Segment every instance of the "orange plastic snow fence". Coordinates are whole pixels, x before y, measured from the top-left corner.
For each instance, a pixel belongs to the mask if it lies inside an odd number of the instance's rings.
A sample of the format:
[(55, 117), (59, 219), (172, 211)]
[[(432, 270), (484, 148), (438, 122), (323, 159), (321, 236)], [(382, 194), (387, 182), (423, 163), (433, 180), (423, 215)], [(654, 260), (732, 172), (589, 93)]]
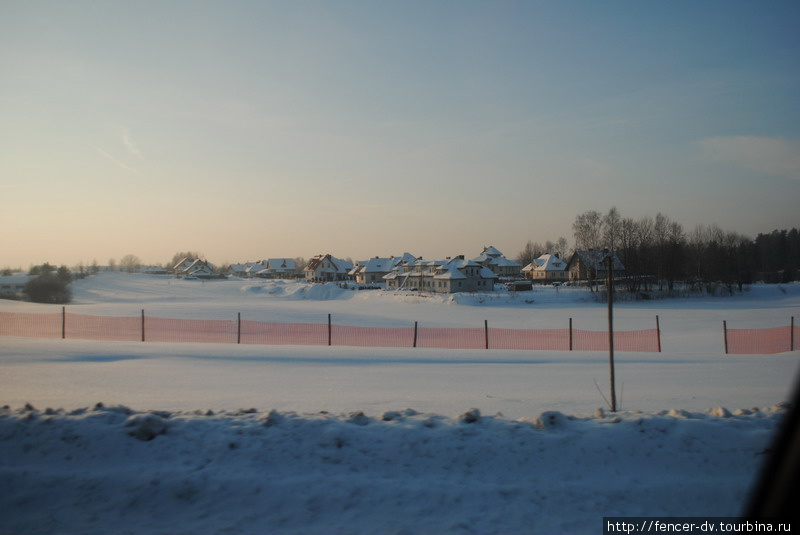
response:
[(532, 350), (546, 350), (569, 351), (569, 329), (533, 330), (519, 329), (489, 328), (489, 347), (493, 349)]
[[(792, 326), (757, 329), (727, 329), (727, 348), (729, 354), (772, 354), (791, 351), (792, 338)], [(798, 327), (794, 327), (795, 331), (794, 343), (797, 344)]]
[(93, 340), (126, 341), (141, 341), (141, 317), (127, 317), (95, 316), (67, 313), (65, 317), (65, 338)]
[[(570, 347), (570, 329), (542, 329), (538, 330), (491, 328), (486, 324), (483, 328), (367, 327), (326, 324), (274, 323), (251, 321), (162, 318), (149, 316), (110, 317), (65, 313), (52, 314), (0, 313), (0, 335), (91, 340), (254, 344), (275, 345), (322, 345), (376, 347), (406, 347), (460, 349), (496, 349), (568, 351), (608, 351), (608, 336), (606, 331), (572, 330), (572, 343)], [(729, 331), (731, 352), (748, 353), (788, 351), (789, 337), (787, 328)], [(620, 331), (614, 333), (615, 349), (621, 351), (658, 352), (658, 329), (635, 331)]]
[(246, 344), (281, 345), (327, 345), (328, 341), (327, 324), (270, 323), (242, 320), (241, 325), (241, 343)]
[(46, 338), (61, 338), (62, 334), (62, 313), (48, 313), (44, 314), (30, 313), (18, 313), (0, 312), (0, 336), (12, 336)]

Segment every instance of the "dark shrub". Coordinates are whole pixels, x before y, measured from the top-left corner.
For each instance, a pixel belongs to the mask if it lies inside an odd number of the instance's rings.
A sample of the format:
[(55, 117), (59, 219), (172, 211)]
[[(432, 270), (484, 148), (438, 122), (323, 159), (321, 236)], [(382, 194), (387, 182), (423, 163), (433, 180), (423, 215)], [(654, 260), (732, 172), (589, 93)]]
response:
[(57, 276), (50, 274), (46, 274), (32, 279), (27, 282), (25, 286), (24, 292), (31, 301), (39, 303), (60, 304), (68, 303), (71, 299), (71, 291), (69, 287), (69, 282)]

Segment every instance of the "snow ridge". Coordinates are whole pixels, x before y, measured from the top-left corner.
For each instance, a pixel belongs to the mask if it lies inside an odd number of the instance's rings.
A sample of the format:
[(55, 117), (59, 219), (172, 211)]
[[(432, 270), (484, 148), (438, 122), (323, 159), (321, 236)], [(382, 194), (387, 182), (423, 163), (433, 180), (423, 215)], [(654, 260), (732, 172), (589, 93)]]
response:
[(705, 412), (669, 411), (654, 413), (597, 411), (593, 416), (572, 416), (551, 410), (534, 419), (511, 420), (472, 409), (454, 418), (402, 409), (371, 416), (362, 412), (305, 414), (247, 409), (234, 411), (138, 412), (123, 406), (73, 409), (0, 408), (0, 475), (5, 495), (0, 508), (4, 531), (19, 533), (108, 533), (110, 525), (119, 534), (388, 533), (572, 533), (599, 532), (603, 515), (691, 515), (737, 516), (785, 406), (731, 412), (720, 407)]

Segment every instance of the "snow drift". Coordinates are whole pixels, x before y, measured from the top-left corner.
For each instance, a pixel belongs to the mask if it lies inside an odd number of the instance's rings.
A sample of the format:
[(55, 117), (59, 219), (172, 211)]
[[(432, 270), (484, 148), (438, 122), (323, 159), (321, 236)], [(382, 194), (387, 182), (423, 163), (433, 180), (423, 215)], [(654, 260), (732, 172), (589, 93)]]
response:
[(452, 418), (403, 409), (372, 416), (359, 412), (346, 414), (239, 411), (137, 412), (123, 406), (97, 407), (70, 411), (25, 407), (0, 409), (0, 483), (5, 491), (0, 507), (3, 533), (155, 534), (295, 534), (596, 533), (602, 529), (602, 516), (734, 516), (739, 514), (784, 407), (736, 411), (623, 413), (576, 417), (551, 410), (532, 420), (487, 416), (474, 409)]

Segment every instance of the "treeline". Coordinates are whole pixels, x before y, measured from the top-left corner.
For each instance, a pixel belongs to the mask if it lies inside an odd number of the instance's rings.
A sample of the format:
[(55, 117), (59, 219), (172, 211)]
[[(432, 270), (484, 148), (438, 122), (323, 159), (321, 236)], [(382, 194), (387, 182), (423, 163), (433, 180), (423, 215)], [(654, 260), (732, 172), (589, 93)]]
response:
[[(687, 232), (680, 223), (659, 212), (655, 217), (647, 216), (637, 219), (623, 217), (614, 206), (605, 215), (592, 210), (577, 215), (573, 224), (574, 250), (597, 249), (608, 249), (615, 252), (625, 266), (625, 274), (619, 282), (630, 291), (647, 293), (655, 289), (673, 291), (678, 287), (715, 293), (722, 287), (729, 293), (750, 283), (758, 281), (781, 283), (797, 280), (800, 275), (800, 235), (797, 229), (772, 231), (768, 234), (760, 234), (754, 239), (736, 232), (726, 231), (715, 225), (708, 226), (700, 225)], [(563, 238), (558, 244), (563, 251)]]

